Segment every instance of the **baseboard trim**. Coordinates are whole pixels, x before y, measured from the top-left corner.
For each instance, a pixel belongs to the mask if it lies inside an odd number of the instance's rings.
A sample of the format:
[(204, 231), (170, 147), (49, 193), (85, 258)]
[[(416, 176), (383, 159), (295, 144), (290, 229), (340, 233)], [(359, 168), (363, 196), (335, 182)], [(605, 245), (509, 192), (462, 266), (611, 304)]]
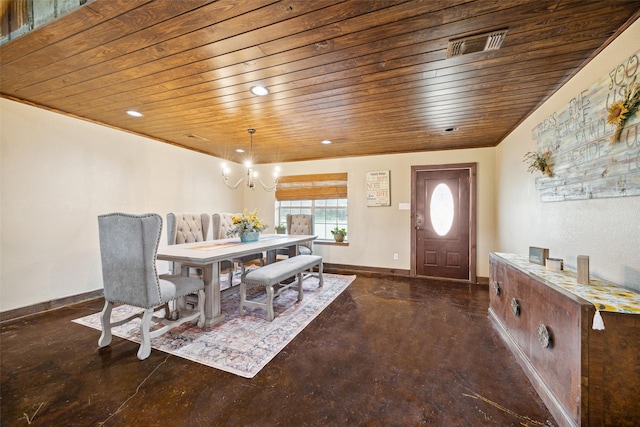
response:
[[(374, 276), (376, 275), (381, 276), (390, 276), (411, 277), (410, 270), (382, 268), (376, 267), (362, 266), (328, 263), (323, 263), (323, 268), (325, 272), (339, 274), (362, 274)], [(477, 278), (476, 284), (481, 285), (488, 286), (489, 282), (489, 277), (482, 277), (478, 276)], [(424, 279), (445, 280), (445, 279), (419, 277)], [(462, 280), (454, 280), (458, 282), (465, 282)]]
[(362, 266), (339, 264), (327, 263), (323, 263), (323, 271), (328, 273), (341, 274), (365, 274), (385, 276), (395, 276), (410, 277), (410, 270), (381, 268), (377, 267)]
[(103, 297), (103, 289), (100, 289), (80, 294), (39, 303), (24, 307), (0, 312), (0, 324), (10, 321), (52, 310), (62, 308), (74, 304)]
[[(21, 318), (64, 307), (81, 302), (103, 297), (103, 289), (100, 289), (76, 295), (53, 300), (15, 309), (0, 312), (0, 324)], [(394, 269), (329, 263), (323, 263), (323, 272), (338, 274), (357, 274), (369, 276), (387, 276), (410, 277), (410, 271), (402, 269)], [(477, 284), (488, 286), (490, 279), (483, 277), (477, 277)]]

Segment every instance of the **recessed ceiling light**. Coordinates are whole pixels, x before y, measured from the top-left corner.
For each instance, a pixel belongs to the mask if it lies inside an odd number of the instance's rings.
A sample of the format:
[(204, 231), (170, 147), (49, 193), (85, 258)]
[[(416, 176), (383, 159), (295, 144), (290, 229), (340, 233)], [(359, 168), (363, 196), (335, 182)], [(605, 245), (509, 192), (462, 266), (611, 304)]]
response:
[(262, 86), (254, 86), (249, 90), (255, 95), (260, 96), (264, 96), (268, 94), (269, 94), (269, 90), (266, 87)]
[(321, 143), (327, 145), (332, 143), (332, 141), (330, 140), (322, 140)]
[(137, 111), (133, 110), (130, 110), (126, 111), (127, 114), (133, 117), (143, 117), (143, 114)]
[(457, 131), (460, 129), (457, 127), (449, 127), (451, 128), (447, 128), (446, 127), (445, 132), (449, 132), (448, 133)]
[(243, 149), (239, 148), (235, 150), (235, 151), (239, 153), (243, 153), (246, 151)]

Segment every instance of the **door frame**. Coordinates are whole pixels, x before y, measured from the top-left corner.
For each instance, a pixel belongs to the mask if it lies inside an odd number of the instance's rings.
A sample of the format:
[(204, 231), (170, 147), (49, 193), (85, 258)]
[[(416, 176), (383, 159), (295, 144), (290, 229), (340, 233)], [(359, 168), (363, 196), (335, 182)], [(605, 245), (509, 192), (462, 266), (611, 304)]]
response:
[(416, 186), (418, 172), (428, 171), (432, 172), (464, 169), (469, 170), (470, 183), (469, 202), (469, 280), (460, 279), (440, 278), (437, 279), (477, 283), (477, 228), (476, 224), (477, 220), (477, 163), (462, 163), (460, 164), (429, 165), (415, 166), (411, 166), (411, 210), (410, 233), (411, 237), (410, 260), (410, 277), (431, 277), (429, 276), (417, 276), (416, 255), (416, 235), (415, 228), (417, 199)]

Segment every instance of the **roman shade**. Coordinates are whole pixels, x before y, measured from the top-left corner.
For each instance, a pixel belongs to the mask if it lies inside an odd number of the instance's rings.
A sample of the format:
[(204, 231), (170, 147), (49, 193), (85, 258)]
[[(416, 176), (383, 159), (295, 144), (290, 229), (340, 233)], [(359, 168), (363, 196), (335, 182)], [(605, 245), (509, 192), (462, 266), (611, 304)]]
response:
[(347, 198), (347, 173), (330, 173), (328, 174), (313, 174), (307, 175), (285, 176), (279, 178), (276, 193), (276, 198), (278, 201), (301, 200), (317, 200)]

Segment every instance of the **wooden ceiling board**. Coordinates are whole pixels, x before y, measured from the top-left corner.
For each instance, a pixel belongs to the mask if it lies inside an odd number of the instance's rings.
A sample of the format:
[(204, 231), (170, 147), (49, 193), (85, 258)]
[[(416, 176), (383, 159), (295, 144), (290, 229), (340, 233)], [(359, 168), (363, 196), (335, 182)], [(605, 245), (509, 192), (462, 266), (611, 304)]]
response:
[[(94, 0), (76, 11), (0, 47), (0, 91), (3, 96), (132, 132), (185, 148), (239, 162), (244, 158), (234, 148), (249, 148), (248, 127), (254, 128), (254, 162), (261, 163), (494, 146), (611, 40), (612, 36), (639, 17), (640, 0), (607, 1), (559, 0), (522, 1), (454, 0), (183, 0)], [(499, 50), (446, 58), (448, 40), (507, 28), (505, 43)], [(249, 93), (249, 87), (259, 83), (268, 86), (271, 94), (259, 98)], [(126, 109), (138, 109), (146, 115), (135, 120), (124, 113)], [(335, 142), (328, 146), (319, 144), (325, 137)], [(449, 127), (460, 128), (455, 132), (444, 132)]]

